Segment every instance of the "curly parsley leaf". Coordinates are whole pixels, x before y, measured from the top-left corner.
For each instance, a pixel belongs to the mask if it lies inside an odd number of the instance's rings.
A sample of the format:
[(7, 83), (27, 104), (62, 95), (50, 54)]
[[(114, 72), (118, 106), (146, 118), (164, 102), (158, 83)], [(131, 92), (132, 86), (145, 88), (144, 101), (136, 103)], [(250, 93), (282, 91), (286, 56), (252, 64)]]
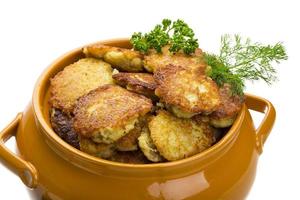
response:
[(130, 40), (132, 44), (134, 49), (142, 52), (147, 53), (151, 49), (155, 49), (160, 54), (163, 46), (170, 45), (169, 51), (174, 53), (182, 50), (185, 54), (189, 54), (194, 53), (196, 49), (199, 45), (198, 40), (194, 38), (194, 32), (184, 21), (179, 19), (173, 22), (168, 19), (163, 19), (161, 24), (155, 26), (155, 28), (148, 33), (143, 34), (140, 32), (133, 34)]

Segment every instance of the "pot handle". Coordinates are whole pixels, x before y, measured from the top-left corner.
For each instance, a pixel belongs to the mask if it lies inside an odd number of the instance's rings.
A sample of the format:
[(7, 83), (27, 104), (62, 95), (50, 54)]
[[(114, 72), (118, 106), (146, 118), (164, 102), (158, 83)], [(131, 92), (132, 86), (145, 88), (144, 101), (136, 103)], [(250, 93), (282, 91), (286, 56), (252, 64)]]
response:
[(276, 116), (276, 112), (274, 107), (271, 102), (263, 98), (253, 95), (247, 94), (246, 97), (246, 104), (249, 109), (253, 110), (258, 112), (265, 113), (265, 115), (261, 123), (257, 129), (256, 130), (256, 144), (259, 154), (261, 154), (263, 150), (263, 146), (270, 133), (271, 130), (274, 124)]
[(5, 145), (5, 142), (11, 138), (13, 136), (15, 136), (18, 128), (19, 123), (22, 118), (22, 113), (19, 113), (16, 117), (5, 129), (0, 132), (0, 162), (10, 170), (14, 173), (20, 177), (24, 184), (30, 188), (34, 188), (37, 186), (38, 174), (36, 169), (31, 163), (24, 160), (24, 159), (10, 151)]

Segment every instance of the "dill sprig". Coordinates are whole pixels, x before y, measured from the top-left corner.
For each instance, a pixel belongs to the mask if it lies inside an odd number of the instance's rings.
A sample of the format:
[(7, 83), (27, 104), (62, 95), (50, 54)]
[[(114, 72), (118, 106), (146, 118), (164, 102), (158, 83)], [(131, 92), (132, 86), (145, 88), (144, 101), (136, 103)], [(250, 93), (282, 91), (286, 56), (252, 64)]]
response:
[(155, 28), (148, 33), (143, 34), (139, 32), (133, 34), (130, 40), (132, 44), (134, 49), (142, 52), (147, 53), (151, 49), (155, 49), (160, 54), (163, 46), (170, 45), (169, 52), (177, 52), (181, 50), (186, 54), (190, 54), (194, 52), (198, 46), (198, 40), (194, 38), (194, 32), (184, 21), (179, 19), (173, 22), (168, 19), (163, 19), (162, 23), (155, 26)]
[(242, 95), (243, 93), (244, 86), (244, 82), (237, 74), (233, 74), (225, 64), (221, 61), (217, 55), (212, 54), (204, 53), (204, 57), (206, 62), (210, 67), (207, 73), (207, 75), (211, 77), (217, 84), (220, 88), (223, 84), (227, 83), (231, 85), (231, 90), (233, 94)]
[(225, 35), (221, 37), (221, 46), (219, 55), (205, 53), (204, 57), (208, 65), (211, 66), (211, 70), (209, 72), (209, 76), (221, 87), (224, 83), (228, 83), (231, 85), (232, 93), (240, 95), (243, 94), (244, 84), (245, 80), (264, 80), (267, 84), (271, 84), (277, 80), (275, 68), (271, 65), (274, 63), (280, 63), (280, 61), (287, 59), (287, 55), (285, 49), (281, 43), (277, 43), (274, 45), (263, 45), (259, 43), (252, 43), (249, 38), (243, 40), (239, 35), (229, 36), (230, 35)]

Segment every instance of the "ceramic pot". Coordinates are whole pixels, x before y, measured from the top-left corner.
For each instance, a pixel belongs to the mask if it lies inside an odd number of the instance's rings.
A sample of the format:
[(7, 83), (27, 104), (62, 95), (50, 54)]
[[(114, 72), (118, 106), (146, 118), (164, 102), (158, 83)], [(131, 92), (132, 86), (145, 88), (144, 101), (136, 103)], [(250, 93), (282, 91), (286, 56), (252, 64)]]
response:
[[(49, 109), (48, 105), (49, 91), (49, 79), (66, 66), (83, 57), (80, 47), (64, 55), (58, 59), (45, 70), (38, 80), (34, 90), (32, 101), (23, 113), (18, 114), (16, 118), (0, 133), (0, 161), (12, 171), (19, 176), (24, 183), (29, 188), (33, 198), (39, 199), (66, 200), (86, 199), (90, 200), (103, 199), (107, 200), (122, 199), (138, 200), (145, 199), (165, 199), (169, 200), (194, 199), (202, 199), (209, 200), (220, 199), (227, 200), (244, 199), (249, 191), (254, 180), (258, 158), (262, 151), (263, 145), (271, 130), (275, 120), (275, 110), (271, 103), (265, 99), (246, 93), (246, 100), (236, 120), (226, 135), (215, 145), (201, 153), (185, 159), (172, 162), (153, 164), (127, 164), (112, 162), (91, 156), (72, 147), (59, 138), (51, 128), (49, 121)], [(259, 127), (255, 130), (249, 109), (264, 113), (266, 114)], [(100, 42), (109, 45), (130, 48), (129, 39), (116, 39)], [(16, 138), (19, 155), (14, 154), (5, 146), (5, 142), (13, 136)]]

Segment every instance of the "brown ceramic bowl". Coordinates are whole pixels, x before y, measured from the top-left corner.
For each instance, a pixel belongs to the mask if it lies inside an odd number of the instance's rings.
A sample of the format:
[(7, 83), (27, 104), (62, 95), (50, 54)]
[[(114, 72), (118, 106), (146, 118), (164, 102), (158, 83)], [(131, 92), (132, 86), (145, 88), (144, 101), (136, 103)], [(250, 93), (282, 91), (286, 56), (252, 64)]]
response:
[[(185, 159), (173, 162), (153, 164), (127, 164), (112, 162), (91, 156), (72, 147), (59, 138), (51, 128), (48, 117), (49, 79), (66, 66), (84, 56), (79, 48), (62, 56), (47, 68), (38, 80), (34, 90), (32, 101), (23, 113), (18, 114), (15, 120), (10, 123), (0, 134), (0, 161), (21, 178), (25, 185), (33, 189), (29, 192), (37, 199), (51, 199), (55, 200), (62, 199), (67, 200), (86, 199), (90, 200), (97, 199), (129, 199), (133, 200), (150, 199), (168, 199), (172, 200), (191, 199), (224, 199), (232, 200), (245, 198), (254, 180), (258, 158), (262, 151), (262, 147), (273, 125), (275, 118), (275, 110), (270, 102), (262, 98), (247, 94), (246, 101), (235, 122), (227, 134), (215, 145), (201, 153)], [(265, 116), (258, 129), (255, 130), (248, 108), (260, 112), (265, 112)], [(5, 147), (5, 143), (11, 136), (15, 136), (20, 155), (15, 155)], [(128, 39), (115, 39), (101, 42), (108, 45), (129, 48), (131, 47)]]

